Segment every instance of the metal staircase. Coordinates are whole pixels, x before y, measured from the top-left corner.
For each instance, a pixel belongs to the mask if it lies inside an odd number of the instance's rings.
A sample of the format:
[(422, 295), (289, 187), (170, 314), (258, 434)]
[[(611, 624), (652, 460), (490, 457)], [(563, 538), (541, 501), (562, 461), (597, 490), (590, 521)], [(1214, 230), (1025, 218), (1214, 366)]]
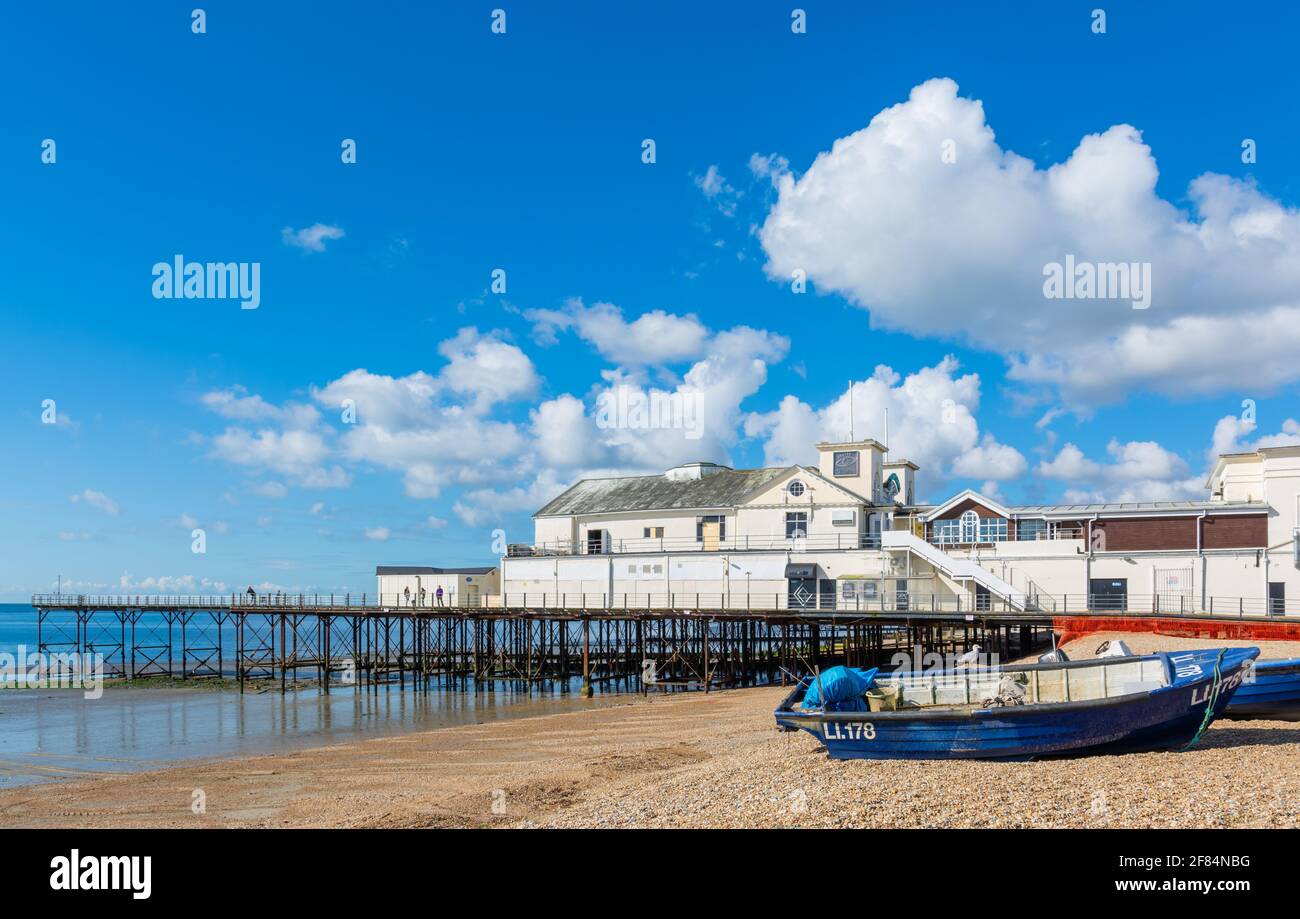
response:
[(907, 550), (929, 563), (954, 581), (973, 581), (981, 585), (1016, 609), (1025, 610), (1029, 606), (1025, 593), (973, 561), (954, 558), (930, 543), (906, 531), (882, 531), (882, 550), (889, 551)]

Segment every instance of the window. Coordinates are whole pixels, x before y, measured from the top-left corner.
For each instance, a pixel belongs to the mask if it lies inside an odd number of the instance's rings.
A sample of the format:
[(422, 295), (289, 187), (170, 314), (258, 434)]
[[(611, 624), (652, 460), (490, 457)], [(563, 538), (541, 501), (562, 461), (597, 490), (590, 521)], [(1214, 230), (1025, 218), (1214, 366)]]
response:
[(718, 527), (718, 541), (725, 541), (726, 537), (725, 524), (725, 516), (721, 515), (711, 515), (705, 516), (697, 517), (696, 538), (697, 542), (704, 542), (704, 527), (706, 523), (717, 523)]
[(664, 534), (664, 527), (660, 526), (661, 527), (648, 527), (644, 528), (644, 538), (663, 538)]
[(967, 510), (959, 518), (934, 521), (933, 530), (933, 539), (938, 544), (962, 544), (966, 545), (978, 543), (1004, 541), (1008, 539), (1008, 524), (1006, 519), (998, 517), (981, 518), (972, 510)]
[(785, 517), (787, 538), (803, 538), (807, 536), (808, 522), (808, 514), (805, 512), (787, 512)]
[(960, 521), (953, 519), (937, 520), (934, 525), (934, 541), (939, 544), (949, 544), (961, 542)]
[(876, 581), (860, 580), (841, 580), (840, 585), (843, 599), (852, 603), (874, 600), (878, 597)]
[(1043, 540), (1048, 538), (1048, 531), (1047, 522), (1042, 519), (1022, 519), (1017, 521), (1017, 539), (1022, 540)]
[(790, 496), (796, 498), (800, 497), (804, 494), (806, 489), (804, 483), (798, 480), (793, 480), (788, 484), (787, 489)]

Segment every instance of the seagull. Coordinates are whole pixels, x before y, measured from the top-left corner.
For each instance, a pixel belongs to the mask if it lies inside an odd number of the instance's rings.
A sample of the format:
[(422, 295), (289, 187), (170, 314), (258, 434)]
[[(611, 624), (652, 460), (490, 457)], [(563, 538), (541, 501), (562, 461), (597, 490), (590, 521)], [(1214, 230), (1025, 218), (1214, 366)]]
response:
[(977, 644), (973, 644), (970, 650), (957, 658), (956, 663), (958, 666), (965, 665), (972, 665), (978, 662), (981, 651), (981, 646)]

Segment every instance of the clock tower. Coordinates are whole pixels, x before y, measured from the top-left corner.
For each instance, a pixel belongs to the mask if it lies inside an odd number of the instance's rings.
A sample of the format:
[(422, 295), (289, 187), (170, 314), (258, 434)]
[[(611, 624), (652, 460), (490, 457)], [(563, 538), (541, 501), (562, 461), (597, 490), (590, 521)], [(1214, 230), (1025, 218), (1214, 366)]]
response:
[(819, 473), (873, 504), (887, 503), (881, 491), (884, 448), (878, 441), (866, 440), (838, 443), (820, 443), (816, 445), (819, 455)]

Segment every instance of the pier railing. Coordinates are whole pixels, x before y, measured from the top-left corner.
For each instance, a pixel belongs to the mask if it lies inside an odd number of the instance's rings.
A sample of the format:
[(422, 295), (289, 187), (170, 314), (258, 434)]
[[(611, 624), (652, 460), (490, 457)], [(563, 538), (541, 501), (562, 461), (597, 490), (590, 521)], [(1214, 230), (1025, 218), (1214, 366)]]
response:
[[(1300, 600), (1281, 600), (1257, 597), (1208, 597), (1203, 604), (1198, 597), (1163, 594), (1129, 596), (1033, 593), (1023, 609), (995, 596), (969, 598), (925, 592), (884, 589), (886, 582), (856, 582), (852, 596), (845, 593), (843, 580), (838, 592), (738, 591), (719, 593), (684, 591), (636, 592), (521, 592), (482, 596), (468, 606), (448, 597), (440, 604), (431, 596), (423, 600), (403, 594), (330, 594), (126, 595), (34, 594), (31, 605), (40, 608), (171, 610), (208, 609), (255, 612), (261, 610), (307, 610), (315, 612), (392, 611), (435, 614), (440, 610), (458, 613), (524, 611), (590, 612), (718, 610), (732, 612), (844, 612), (870, 614), (941, 613), (977, 614), (1037, 613), (1045, 615), (1128, 614), (1202, 615), (1224, 617), (1300, 616)], [(873, 594), (868, 584), (878, 585)]]
[(673, 536), (594, 539), (589, 541), (564, 539), (531, 544), (512, 544), (507, 547), (507, 557), (521, 558), (584, 555), (648, 554), (664, 552), (704, 552), (715, 553), (771, 551), (827, 551), (881, 549), (880, 533), (849, 532), (809, 535), (801, 531), (793, 535), (772, 534), (746, 535), (725, 534), (694, 537), (690, 536)]

